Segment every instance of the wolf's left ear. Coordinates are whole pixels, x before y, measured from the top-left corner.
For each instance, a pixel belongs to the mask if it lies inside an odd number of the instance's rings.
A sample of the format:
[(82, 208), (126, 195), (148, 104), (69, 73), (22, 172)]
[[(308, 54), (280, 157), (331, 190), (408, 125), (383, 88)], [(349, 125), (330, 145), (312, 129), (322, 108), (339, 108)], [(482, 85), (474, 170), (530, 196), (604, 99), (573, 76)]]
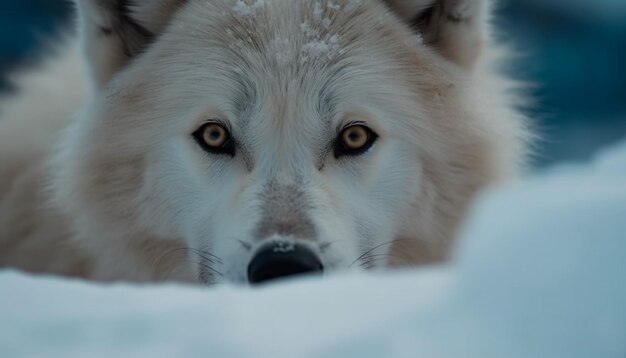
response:
[(135, 56), (145, 49), (163, 29), (177, 9), (186, 0), (75, 0), (77, 5), (84, 44), (93, 78), (97, 86), (101, 87), (109, 81), (113, 75), (125, 67), (131, 60)]
[(431, 46), (449, 60), (463, 67), (472, 67), (479, 55), (486, 36), (487, 24), (486, 16), (487, 10), (487, 0), (384, 0), (393, 11), (423, 37), (425, 43)]

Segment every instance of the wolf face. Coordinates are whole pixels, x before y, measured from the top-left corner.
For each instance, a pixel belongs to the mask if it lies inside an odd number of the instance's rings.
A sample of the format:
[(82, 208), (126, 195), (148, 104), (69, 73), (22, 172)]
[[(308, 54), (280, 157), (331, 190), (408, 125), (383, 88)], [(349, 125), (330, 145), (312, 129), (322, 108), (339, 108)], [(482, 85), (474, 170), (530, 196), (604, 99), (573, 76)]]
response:
[(520, 151), (520, 124), (498, 76), (481, 69), (486, 41), (483, 1), (374, 1), (293, 1), (289, 0), (223, 1), (114, 1), (78, 0), (83, 38), (94, 85), (93, 97), (69, 132), (58, 160), (54, 198), (74, 220), (78, 238), (96, 257), (96, 275), (102, 278), (177, 279), (205, 282), (257, 282), (298, 273), (323, 272), (431, 262), (444, 259), (458, 222), (474, 192), (487, 183), (514, 174)]

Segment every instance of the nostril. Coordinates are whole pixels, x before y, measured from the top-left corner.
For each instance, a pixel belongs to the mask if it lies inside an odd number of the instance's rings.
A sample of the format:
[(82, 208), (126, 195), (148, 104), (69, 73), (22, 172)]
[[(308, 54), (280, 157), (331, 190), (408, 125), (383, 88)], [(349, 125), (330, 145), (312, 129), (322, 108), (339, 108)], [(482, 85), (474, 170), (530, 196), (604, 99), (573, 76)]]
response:
[(309, 249), (301, 245), (297, 245), (289, 246), (288, 250), (280, 243), (265, 246), (254, 256), (248, 267), (248, 278), (250, 283), (256, 284), (279, 278), (302, 274), (323, 273), (323, 265), (315, 254)]

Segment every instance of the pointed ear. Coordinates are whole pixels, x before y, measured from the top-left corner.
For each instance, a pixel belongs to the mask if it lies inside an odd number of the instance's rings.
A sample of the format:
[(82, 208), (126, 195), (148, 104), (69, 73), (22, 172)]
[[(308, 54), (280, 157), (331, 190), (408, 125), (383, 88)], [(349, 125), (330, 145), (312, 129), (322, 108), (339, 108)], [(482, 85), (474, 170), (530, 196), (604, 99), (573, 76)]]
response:
[(431, 46), (449, 60), (463, 67), (472, 67), (479, 55), (487, 32), (487, 22), (486, 17), (487, 7), (486, 0), (384, 0), (397, 15), (404, 20), (423, 37), (425, 43)]
[(125, 67), (132, 58), (143, 51), (163, 29), (173, 14), (186, 0), (76, 0), (80, 21), (81, 33), (93, 80), (99, 88), (108, 82), (113, 75)]

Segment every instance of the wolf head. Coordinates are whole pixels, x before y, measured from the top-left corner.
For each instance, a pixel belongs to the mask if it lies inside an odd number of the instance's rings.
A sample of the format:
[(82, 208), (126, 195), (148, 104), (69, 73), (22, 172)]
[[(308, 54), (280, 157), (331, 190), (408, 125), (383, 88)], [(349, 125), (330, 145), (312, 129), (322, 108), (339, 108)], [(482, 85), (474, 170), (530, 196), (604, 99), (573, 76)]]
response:
[(185, 279), (209, 283), (222, 281), (253, 282), (304, 272), (330, 273), (342, 270), (433, 262), (445, 257), (456, 227), (474, 193), (486, 183), (515, 174), (521, 149), (519, 117), (505, 93), (509, 86), (489, 69), (486, 7), (483, 0), (314, 0), (198, 1), (194, 0), (126, 1), (78, 0), (81, 30), (94, 89), (92, 98), (69, 133), (59, 158), (55, 186), (57, 200), (74, 220), (77, 237), (95, 256), (95, 276), (100, 278), (153, 279)]

